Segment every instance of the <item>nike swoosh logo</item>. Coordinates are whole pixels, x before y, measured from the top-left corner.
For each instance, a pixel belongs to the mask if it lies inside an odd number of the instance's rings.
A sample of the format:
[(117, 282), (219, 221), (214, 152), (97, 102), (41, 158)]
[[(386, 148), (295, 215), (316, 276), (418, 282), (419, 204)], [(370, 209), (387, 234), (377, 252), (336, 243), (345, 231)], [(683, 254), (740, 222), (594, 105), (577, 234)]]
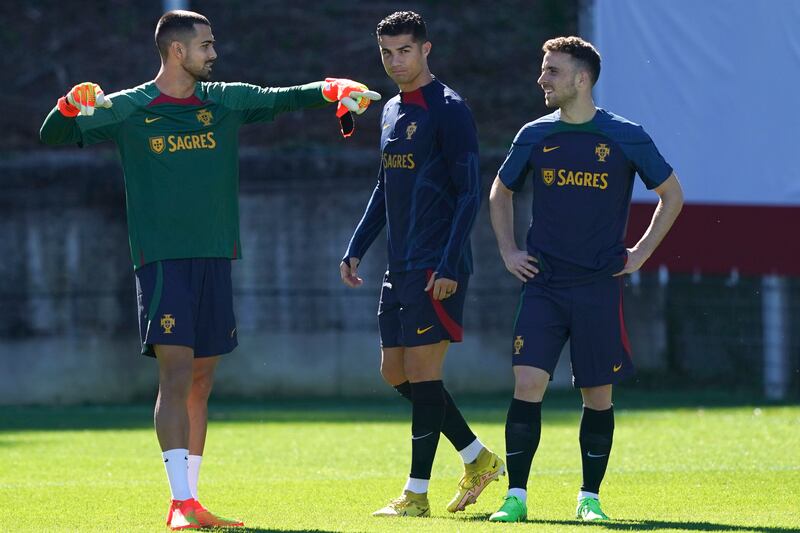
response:
[(419, 328), (417, 328), (417, 334), (420, 335), (421, 335), (432, 329), (434, 326), (432, 325), (428, 327), (423, 329)]
[(543, 148), (543, 152), (546, 153), (553, 151), (561, 147), (559, 146), (555, 146), (551, 147), (545, 146)]
[(384, 129), (388, 128), (390, 124), (387, 123), (383, 125), (383, 129)]
[(145, 123), (148, 124), (152, 123), (164, 117), (146, 117), (145, 119)]
[(507, 457), (524, 453), (524, 449), (523, 451), (512, 452), (510, 453), (506, 453), (506, 457)]
[(618, 372), (622, 367), (622, 364), (618, 364), (620, 365), (614, 365), (612, 369), (614, 373)]
[(429, 432), (428, 434), (421, 436), (417, 437), (412, 435), (412, 440), (418, 440), (429, 436), (433, 434), (433, 432)]
[(605, 457), (609, 454), (596, 455), (591, 453), (592, 452), (587, 452), (587, 457), (594, 458), (600, 458)]

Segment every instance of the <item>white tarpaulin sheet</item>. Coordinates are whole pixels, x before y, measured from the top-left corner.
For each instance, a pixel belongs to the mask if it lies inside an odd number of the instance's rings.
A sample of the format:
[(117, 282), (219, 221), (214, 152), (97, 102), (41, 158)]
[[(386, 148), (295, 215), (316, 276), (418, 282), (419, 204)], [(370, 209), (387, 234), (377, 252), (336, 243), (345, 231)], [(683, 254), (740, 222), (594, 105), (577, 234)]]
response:
[[(602, 72), (594, 93), (597, 105), (643, 125), (683, 182), (687, 202), (800, 206), (800, 4), (800, 0), (594, 0), (592, 38), (602, 57)], [(638, 181), (634, 200), (654, 201), (658, 198)]]

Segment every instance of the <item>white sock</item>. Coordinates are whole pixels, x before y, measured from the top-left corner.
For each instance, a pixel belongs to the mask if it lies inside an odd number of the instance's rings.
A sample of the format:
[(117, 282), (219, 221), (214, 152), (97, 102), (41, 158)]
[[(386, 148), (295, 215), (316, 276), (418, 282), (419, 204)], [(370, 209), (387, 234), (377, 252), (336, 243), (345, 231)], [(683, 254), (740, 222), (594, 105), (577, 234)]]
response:
[(524, 502), (522, 503), (527, 503), (527, 493), (526, 489), (518, 488), (509, 488), (507, 496), (513, 496), (518, 498)]
[(198, 499), (198, 488), (199, 472), (202, 460), (202, 456), (198, 455), (188, 455), (187, 463), (188, 467), (188, 483), (191, 494), (194, 499)]
[(403, 491), (409, 491), (418, 494), (424, 494), (428, 492), (429, 480), (413, 478), (409, 477)]
[(187, 469), (188, 471), (187, 461), (188, 449), (173, 449), (162, 452), (162, 454), (173, 500), (186, 500), (193, 497), (189, 488)]
[(585, 491), (579, 491), (577, 498), (579, 502), (584, 498), (590, 498), (597, 499), (599, 502), (599, 494)]
[(477, 437), (472, 443), (458, 452), (461, 456), (465, 464), (470, 463), (476, 460), (479, 454), (484, 447), (484, 446)]

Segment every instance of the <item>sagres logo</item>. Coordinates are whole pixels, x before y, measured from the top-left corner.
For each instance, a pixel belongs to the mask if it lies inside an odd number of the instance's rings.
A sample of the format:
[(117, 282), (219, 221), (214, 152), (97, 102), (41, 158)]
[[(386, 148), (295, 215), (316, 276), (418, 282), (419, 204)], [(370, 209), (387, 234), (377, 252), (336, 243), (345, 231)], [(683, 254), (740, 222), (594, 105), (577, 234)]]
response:
[(513, 345), (514, 350), (513, 354), (516, 355), (520, 355), (520, 352), (524, 345), (524, 340), (522, 336), (516, 336)]
[(213, 120), (213, 115), (208, 109), (202, 109), (197, 112), (196, 116), (197, 120), (203, 124), (203, 126), (210, 126)]
[(164, 314), (161, 319), (160, 324), (164, 330), (164, 334), (172, 334), (172, 329), (176, 326), (176, 321), (174, 317), (170, 314)]
[(165, 140), (164, 136), (160, 136), (156, 137), (149, 137), (149, 145), (152, 151), (157, 154), (161, 154), (165, 148)]
[(544, 183), (549, 186), (553, 184), (555, 179), (555, 169), (550, 169), (542, 168), (542, 178)]
[(416, 122), (411, 122), (406, 129), (406, 140), (411, 140), (413, 136), (417, 129), (417, 127)]
[(598, 143), (595, 149), (595, 153), (598, 157), (598, 162), (606, 162), (606, 157), (610, 154), (611, 150), (606, 144), (602, 143)]

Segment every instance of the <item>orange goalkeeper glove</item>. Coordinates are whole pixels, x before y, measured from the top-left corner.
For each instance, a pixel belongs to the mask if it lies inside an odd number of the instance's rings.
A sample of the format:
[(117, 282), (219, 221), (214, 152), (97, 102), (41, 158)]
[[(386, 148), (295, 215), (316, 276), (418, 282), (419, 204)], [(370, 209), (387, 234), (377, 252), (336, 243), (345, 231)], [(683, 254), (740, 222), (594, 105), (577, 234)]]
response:
[(330, 102), (339, 101), (335, 115), (340, 119), (341, 131), (344, 137), (349, 137), (354, 132), (354, 122), (351, 113), (362, 114), (372, 101), (381, 100), (381, 95), (374, 91), (370, 91), (366, 85), (352, 80), (340, 78), (326, 78), (322, 90), (323, 97)]
[(96, 107), (107, 108), (112, 107), (111, 99), (105, 97), (104, 93), (98, 85), (91, 82), (84, 82), (74, 86), (66, 95), (58, 100), (58, 108), (62, 115), (67, 117), (84, 116), (93, 116)]

